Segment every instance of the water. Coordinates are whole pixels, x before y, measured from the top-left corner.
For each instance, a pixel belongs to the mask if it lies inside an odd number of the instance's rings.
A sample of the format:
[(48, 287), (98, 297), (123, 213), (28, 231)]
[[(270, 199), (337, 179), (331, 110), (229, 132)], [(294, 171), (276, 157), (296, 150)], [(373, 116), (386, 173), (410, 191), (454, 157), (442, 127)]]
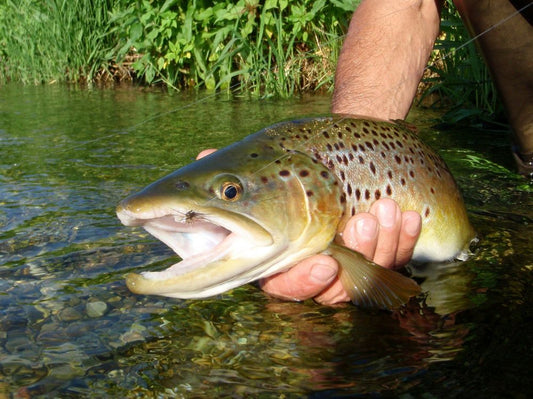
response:
[(481, 237), (477, 254), (465, 263), (428, 266), (416, 272), (427, 295), (398, 312), (365, 311), (350, 305), (323, 307), (312, 302), (288, 303), (269, 298), (252, 284), (208, 300), (182, 300), (130, 294), (122, 280), (126, 272), (166, 268), (176, 260), (171, 250), (139, 229), (122, 227), (114, 214), (114, 206), (126, 195), (189, 161), (203, 148), (220, 147), (272, 123), (285, 119), (328, 112), (329, 97), (317, 96), (287, 101), (263, 101), (189, 94), (170, 95), (156, 91), (131, 88), (87, 90), (61, 86), (24, 87), (11, 84), (0, 88), (0, 397), (258, 397), (264, 398), (321, 397), (527, 397), (532, 393), (533, 303), (532, 186), (512, 172), (506, 133), (452, 129), (441, 131), (430, 129), (432, 114), (416, 110), (409, 118), (422, 127), (422, 136), (444, 156), (462, 188), (472, 221)]

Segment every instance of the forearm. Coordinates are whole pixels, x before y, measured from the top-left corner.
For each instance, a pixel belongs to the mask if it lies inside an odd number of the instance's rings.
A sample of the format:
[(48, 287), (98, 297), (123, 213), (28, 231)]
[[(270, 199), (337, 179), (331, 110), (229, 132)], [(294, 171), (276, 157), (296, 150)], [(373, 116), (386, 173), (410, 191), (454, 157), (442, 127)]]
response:
[(407, 115), (438, 33), (440, 20), (437, 0), (363, 0), (354, 14), (338, 61), (331, 112), (370, 116), (386, 119), (403, 119)]

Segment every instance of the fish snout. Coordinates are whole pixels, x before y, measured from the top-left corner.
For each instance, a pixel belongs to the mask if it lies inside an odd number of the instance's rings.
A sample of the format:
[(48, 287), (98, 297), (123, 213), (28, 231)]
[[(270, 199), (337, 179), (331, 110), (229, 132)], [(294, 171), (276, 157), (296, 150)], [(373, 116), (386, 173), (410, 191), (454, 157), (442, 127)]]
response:
[(136, 195), (132, 195), (124, 199), (117, 205), (116, 212), (117, 216), (122, 223), (126, 226), (139, 226), (144, 224), (143, 218), (138, 217), (140, 213), (142, 213), (143, 208), (142, 203)]

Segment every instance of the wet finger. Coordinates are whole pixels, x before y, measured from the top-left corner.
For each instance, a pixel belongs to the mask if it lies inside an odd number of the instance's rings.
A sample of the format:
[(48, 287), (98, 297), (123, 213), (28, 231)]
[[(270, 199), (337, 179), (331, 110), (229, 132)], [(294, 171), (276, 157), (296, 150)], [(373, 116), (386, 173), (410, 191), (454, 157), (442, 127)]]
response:
[(210, 148), (212, 149), (205, 149), (200, 152), (197, 156), (196, 158), (197, 160), (202, 158), (218, 150), (216, 149)]
[(317, 296), (321, 293), (333, 282), (336, 277), (338, 269), (337, 262), (331, 257), (324, 255), (316, 255), (302, 261), (287, 271), (260, 280), (260, 285), (263, 290), (274, 297), (287, 300), (303, 300)]
[(413, 254), (414, 248), (418, 239), (421, 229), (421, 218), (420, 214), (414, 211), (405, 211), (402, 215), (402, 222), (396, 257), (395, 266), (400, 267), (405, 266), (410, 260)]

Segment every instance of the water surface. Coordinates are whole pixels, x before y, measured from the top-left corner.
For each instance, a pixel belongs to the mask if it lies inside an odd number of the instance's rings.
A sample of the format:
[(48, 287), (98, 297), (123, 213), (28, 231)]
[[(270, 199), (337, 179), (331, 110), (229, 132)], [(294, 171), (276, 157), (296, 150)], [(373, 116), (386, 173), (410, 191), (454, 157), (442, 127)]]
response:
[(306, 97), (294, 100), (254, 100), (221, 96), (165, 93), (128, 87), (106, 90), (87, 90), (62, 86), (25, 87), (7, 84), (0, 91), (0, 397), (106, 397), (340, 397), (526, 397), (532, 392), (533, 304), (532, 186), (512, 172), (507, 133), (456, 129), (431, 129), (433, 113), (416, 110), (409, 117), (421, 127), (421, 135), (444, 156), (462, 189), (472, 221), (482, 238), (475, 256), (463, 263), (427, 266), (415, 271), (427, 294), (398, 312), (366, 311), (350, 305), (323, 307), (311, 302), (289, 303), (271, 299), (251, 284), (207, 300), (182, 300), (130, 294), (122, 277), (128, 272), (166, 268), (176, 261), (172, 251), (140, 229), (122, 227), (114, 214), (114, 207), (124, 196), (192, 160), (203, 147), (220, 147), (279, 120), (328, 113), (328, 96)]

